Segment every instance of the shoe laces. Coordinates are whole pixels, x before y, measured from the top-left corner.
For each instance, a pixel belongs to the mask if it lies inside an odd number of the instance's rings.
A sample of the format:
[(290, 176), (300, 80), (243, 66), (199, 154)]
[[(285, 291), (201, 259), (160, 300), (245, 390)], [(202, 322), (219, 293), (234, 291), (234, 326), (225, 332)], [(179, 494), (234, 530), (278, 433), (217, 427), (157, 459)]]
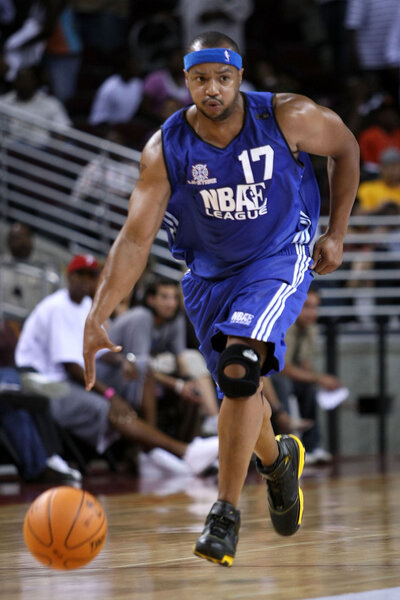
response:
[(220, 538), (224, 538), (227, 534), (230, 528), (233, 524), (231, 520), (223, 516), (219, 515), (212, 515), (210, 523), (210, 533), (215, 536)]

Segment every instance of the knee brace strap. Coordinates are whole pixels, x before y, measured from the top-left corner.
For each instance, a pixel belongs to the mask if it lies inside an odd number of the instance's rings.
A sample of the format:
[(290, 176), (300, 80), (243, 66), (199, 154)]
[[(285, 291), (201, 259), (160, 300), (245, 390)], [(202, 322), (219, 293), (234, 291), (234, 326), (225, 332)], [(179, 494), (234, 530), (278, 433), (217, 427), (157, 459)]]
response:
[[(227, 347), (221, 354), (218, 366), (218, 382), (219, 386), (225, 395), (231, 398), (247, 397), (253, 395), (257, 390), (260, 380), (260, 358), (257, 352), (252, 348), (244, 344), (237, 343)], [(226, 367), (231, 364), (239, 364), (246, 368), (246, 374), (240, 378), (232, 378), (226, 375), (224, 371)]]

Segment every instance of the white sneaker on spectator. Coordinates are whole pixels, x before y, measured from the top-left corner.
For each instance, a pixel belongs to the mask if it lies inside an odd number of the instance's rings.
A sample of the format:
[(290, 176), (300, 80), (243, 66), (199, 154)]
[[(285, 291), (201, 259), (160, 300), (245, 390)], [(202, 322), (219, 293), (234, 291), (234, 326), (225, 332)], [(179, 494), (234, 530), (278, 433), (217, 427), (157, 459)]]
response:
[(206, 437), (207, 436), (216, 436), (218, 433), (218, 413), (217, 415), (213, 415), (205, 417), (202, 424), (201, 429), (201, 434)]
[(51, 457), (47, 458), (46, 463), (47, 467), (51, 468), (53, 470), (66, 475), (70, 479), (77, 481), (82, 481), (82, 474), (76, 469), (71, 468), (65, 460), (61, 456), (57, 455), (52, 455)]
[(161, 448), (157, 447), (150, 451), (147, 455), (148, 464), (152, 465), (158, 468), (163, 472), (180, 475), (190, 475), (191, 471), (185, 461), (171, 453)]
[(199, 475), (205, 471), (208, 468), (213, 465), (218, 457), (219, 445), (217, 436), (211, 436), (213, 437), (203, 438), (197, 437), (189, 444), (183, 457), (183, 460), (194, 474)]
[(322, 448), (317, 448), (310, 452), (306, 452), (305, 460), (305, 464), (309, 466), (316, 465), (324, 465), (332, 463), (332, 455), (328, 452)]
[(163, 472), (159, 466), (155, 465), (147, 453), (141, 451), (138, 455), (138, 466), (139, 474), (141, 478), (159, 478)]

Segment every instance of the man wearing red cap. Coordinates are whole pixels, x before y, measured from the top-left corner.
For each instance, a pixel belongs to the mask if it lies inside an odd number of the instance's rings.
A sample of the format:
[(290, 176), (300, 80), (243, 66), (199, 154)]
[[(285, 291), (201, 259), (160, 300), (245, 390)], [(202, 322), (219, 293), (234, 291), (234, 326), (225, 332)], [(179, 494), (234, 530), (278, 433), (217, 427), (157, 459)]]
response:
[(99, 274), (99, 264), (92, 255), (76, 255), (67, 266), (68, 286), (48, 296), (39, 303), (25, 322), (16, 349), (16, 363), (18, 367), (31, 368), (51, 381), (67, 383), (67, 394), (50, 400), (50, 404), (53, 417), (58, 423), (103, 453), (111, 443), (121, 436), (150, 448), (160, 447), (182, 459), (182, 468), (198, 474), (214, 463), (218, 454), (218, 437), (201, 440), (197, 438), (189, 445), (174, 439), (139, 418), (129, 404), (110, 387), (97, 379), (91, 391), (85, 391), (83, 360), (83, 337), (85, 321), (90, 309)]
[(69, 273), (76, 271), (80, 271), (99, 272), (99, 266), (97, 260), (91, 255), (87, 254), (85, 255), (76, 255), (70, 262), (68, 266), (67, 271)]

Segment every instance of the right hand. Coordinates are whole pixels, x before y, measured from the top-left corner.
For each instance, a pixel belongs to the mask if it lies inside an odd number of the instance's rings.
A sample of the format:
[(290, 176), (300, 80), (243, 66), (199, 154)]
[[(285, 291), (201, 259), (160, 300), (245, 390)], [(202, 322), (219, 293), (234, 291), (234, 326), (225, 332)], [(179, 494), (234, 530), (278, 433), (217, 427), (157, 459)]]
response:
[(85, 324), (84, 337), (83, 352), (85, 368), (85, 378), (86, 390), (90, 391), (95, 384), (96, 378), (95, 357), (97, 352), (101, 349), (106, 348), (113, 352), (118, 352), (122, 350), (122, 347), (114, 344), (109, 338), (104, 328), (100, 325), (88, 319), (87, 319)]

